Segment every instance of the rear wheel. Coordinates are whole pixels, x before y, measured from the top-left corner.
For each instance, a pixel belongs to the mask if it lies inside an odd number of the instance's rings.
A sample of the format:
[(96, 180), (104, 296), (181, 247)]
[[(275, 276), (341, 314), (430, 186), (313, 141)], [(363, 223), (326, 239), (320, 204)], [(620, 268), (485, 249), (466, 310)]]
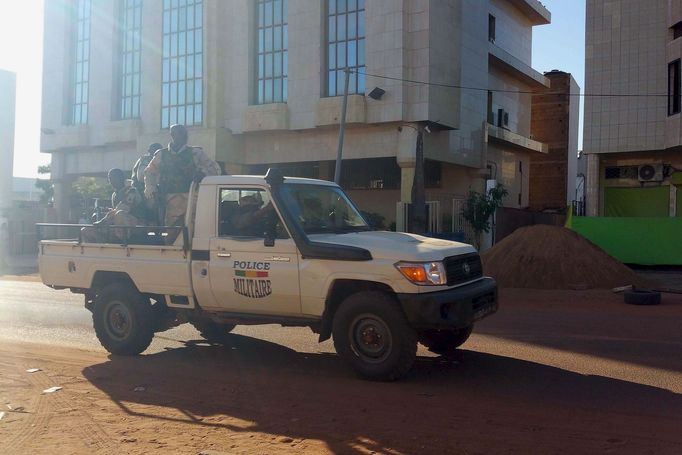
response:
[(395, 300), (385, 293), (371, 291), (352, 295), (342, 302), (334, 317), (333, 326), (333, 338), (336, 351), (359, 375), (367, 379), (388, 381), (395, 380), (405, 375), (413, 365), (416, 355), (417, 340), (415, 331), (409, 325), (404, 314)]
[(445, 355), (452, 354), (456, 349), (467, 341), (471, 334), (473, 329), (473, 325), (471, 325), (462, 329), (454, 330), (428, 330), (420, 332), (418, 337), (420, 343), (427, 347), (432, 352), (441, 355)]
[(93, 309), (93, 323), (97, 337), (102, 345), (109, 353), (124, 355), (135, 355), (144, 351), (150, 344), (154, 334), (154, 330), (151, 305), (136, 289), (126, 283), (113, 283), (103, 288), (96, 298)]
[(235, 324), (225, 324), (217, 323), (211, 320), (202, 319), (200, 320), (191, 321), (191, 323), (199, 332), (203, 338), (212, 343), (219, 344), (225, 344), (229, 339), (229, 333), (235, 328)]

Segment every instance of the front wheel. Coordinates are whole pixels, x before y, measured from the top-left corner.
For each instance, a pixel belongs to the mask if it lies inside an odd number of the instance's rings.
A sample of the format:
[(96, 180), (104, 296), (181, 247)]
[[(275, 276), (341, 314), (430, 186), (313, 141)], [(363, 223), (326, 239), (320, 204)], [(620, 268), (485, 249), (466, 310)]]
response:
[(418, 340), (432, 352), (441, 355), (448, 355), (454, 353), (456, 349), (467, 341), (471, 334), (473, 329), (473, 325), (457, 330), (427, 330), (419, 333)]
[(154, 329), (151, 304), (138, 291), (131, 286), (124, 283), (113, 283), (103, 288), (96, 298), (93, 309), (93, 323), (97, 337), (104, 348), (112, 354), (127, 355), (135, 355), (144, 351), (151, 343), (154, 333)]
[(353, 294), (342, 302), (334, 317), (333, 326), (333, 338), (336, 351), (360, 376), (368, 379), (390, 381), (395, 380), (405, 375), (413, 365), (416, 355), (417, 344), (416, 333), (408, 323), (407, 319), (395, 300), (385, 293), (372, 291)]

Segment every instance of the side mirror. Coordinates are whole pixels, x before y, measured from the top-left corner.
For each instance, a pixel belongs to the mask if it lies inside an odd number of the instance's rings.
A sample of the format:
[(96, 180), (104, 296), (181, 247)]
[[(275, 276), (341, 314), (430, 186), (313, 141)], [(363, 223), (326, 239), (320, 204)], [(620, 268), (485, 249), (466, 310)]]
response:
[(274, 211), (269, 213), (266, 219), (265, 228), (264, 247), (275, 247), (275, 240), (277, 236), (277, 223), (278, 219), (277, 215)]

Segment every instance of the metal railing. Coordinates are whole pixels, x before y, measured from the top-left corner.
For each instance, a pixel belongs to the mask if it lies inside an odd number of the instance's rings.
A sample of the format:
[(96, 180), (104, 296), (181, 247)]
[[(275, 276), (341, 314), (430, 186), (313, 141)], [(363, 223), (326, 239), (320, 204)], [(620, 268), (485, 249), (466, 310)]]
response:
[[(182, 234), (182, 246), (185, 251), (189, 248), (189, 233), (186, 226), (135, 226), (109, 225), (101, 226), (89, 224), (36, 223), (36, 236), (38, 240), (55, 240), (76, 242), (83, 245), (83, 228), (92, 229), (98, 241), (88, 243), (114, 244), (122, 246), (139, 245), (147, 245), (166, 246), (175, 244), (178, 237)], [(46, 231), (51, 229), (56, 230), (56, 235), (46, 235)]]

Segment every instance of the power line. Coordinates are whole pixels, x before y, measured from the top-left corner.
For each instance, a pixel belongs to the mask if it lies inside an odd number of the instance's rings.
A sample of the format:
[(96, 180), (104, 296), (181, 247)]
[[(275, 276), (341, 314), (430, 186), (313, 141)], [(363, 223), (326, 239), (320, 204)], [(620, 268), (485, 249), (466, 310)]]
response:
[(474, 91), (518, 94), (541, 95), (559, 95), (585, 97), (628, 97), (632, 98), (663, 97), (667, 98), (669, 94), (606, 94), (584, 93), (551, 92), (539, 91), (507, 90), (449, 84), (438, 83), (414, 80), (373, 74), (349, 69), (350, 72), (369, 77), (411, 83), (419, 85), (423, 85)]

